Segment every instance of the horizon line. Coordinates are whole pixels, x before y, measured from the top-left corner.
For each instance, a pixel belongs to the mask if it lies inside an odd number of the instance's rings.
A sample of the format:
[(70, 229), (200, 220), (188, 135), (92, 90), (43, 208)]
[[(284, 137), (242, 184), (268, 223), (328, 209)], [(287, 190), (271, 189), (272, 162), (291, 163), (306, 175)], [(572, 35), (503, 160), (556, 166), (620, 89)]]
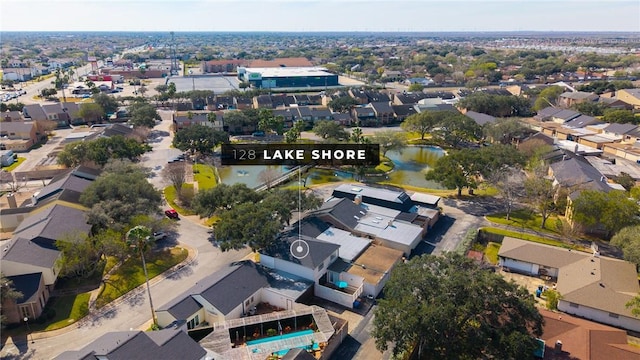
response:
[(90, 32), (105, 32), (120, 33), (124, 32), (135, 33), (146, 33), (150, 32), (157, 33), (171, 32), (178, 33), (192, 33), (196, 32), (205, 33), (524, 33), (528, 32), (543, 33), (620, 33), (639, 34), (640, 30), (382, 30), (378, 31), (364, 30), (169, 30), (75, 30), (0, 30), (0, 33), (22, 33), (26, 32), (35, 33), (67, 33)]

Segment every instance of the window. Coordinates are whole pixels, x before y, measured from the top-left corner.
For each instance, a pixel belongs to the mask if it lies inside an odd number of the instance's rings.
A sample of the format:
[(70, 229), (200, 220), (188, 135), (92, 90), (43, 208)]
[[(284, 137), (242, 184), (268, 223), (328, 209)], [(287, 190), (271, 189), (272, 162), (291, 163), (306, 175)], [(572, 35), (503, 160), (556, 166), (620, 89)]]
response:
[(609, 317), (617, 319), (619, 318), (619, 315), (614, 313), (609, 313)]
[(570, 307), (577, 308), (579, 308), (579, 305), (575, 303), (570, 303)]
[(337, 256), (335, 255), (337, 254), (332, 254), (330, 258), (331, 261), (335, 260)]
[(245, 305), (245, 306), (249, 306), (250, 302), (250, 300), (246, 300)]

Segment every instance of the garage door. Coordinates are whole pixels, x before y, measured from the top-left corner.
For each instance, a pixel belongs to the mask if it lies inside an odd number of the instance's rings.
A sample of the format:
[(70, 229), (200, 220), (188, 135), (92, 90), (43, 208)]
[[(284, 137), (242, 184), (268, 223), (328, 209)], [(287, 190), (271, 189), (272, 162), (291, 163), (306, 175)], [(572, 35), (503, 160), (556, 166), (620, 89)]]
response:
[(529, 274), (533, 273), (533, 270), (534, 264), (529, 263), (515, 260), (511, 259), (505, 259), (504, 264), (504, 266), (514, 271), (519, 272), (529, 273)]

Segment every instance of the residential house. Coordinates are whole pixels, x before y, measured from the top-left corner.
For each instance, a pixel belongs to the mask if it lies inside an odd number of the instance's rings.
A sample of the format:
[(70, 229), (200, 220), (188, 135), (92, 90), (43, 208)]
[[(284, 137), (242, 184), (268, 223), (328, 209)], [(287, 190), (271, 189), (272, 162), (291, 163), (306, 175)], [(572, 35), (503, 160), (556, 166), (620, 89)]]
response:
[(598, 103), (603, 105), (610, 109), (621, 110), (633, 110), (633, 105), (630, 104), (616, 97), (606, 97), (600, 96)]
[[(181, 295), (160, 307), (156, 311), (157, 319), (160, 326), (165, 327), (177, 321), (185, 321), (189, 330), (199, 328), (208, 327), (217, 322), (222, 322), (232, 319), (238, 319), (251, 313), (258, 303), (268, 303), (273, 306), (285, 309), (293, 309), (293, 305), (298, 299), (303, 298), (309, 293), (313, 282), (300, 278), (302, 274), (292, 275), (283, 271), (275, 271), (250, 261), (243, 261), (231, 264), (227, 267), (200, 281)], [(261, 256), (261, 262), (265, 261)]]
[(640, 166), (633, 162), (627, 160), (614, 158), (608, 159), (605, 157), (588, 156), (584, 158), (604, 176), (610, 179), (615, 179), (623, 173), (625, 173), (632, 177), (635, 181), (640, 183)]
[[(341, 342), (346, 334), (346, 323), (328, 314), (326, 310), (317, 306), (298, 305), (295, 310), (286, 310), (215, 323), (213, 332), (204, 337), (199, 343), (208, 353), (210, 359), (266, 359), (272, 354), (286, 352), (285, 356), (279, 355), (280, 359), (328, 359)], [(270, 329), (275, 330), (281, 328), (280, 333), (285, 336), (271, 337), (266, 341), (258, 340), (270, 335), (266, 332)], [(287, 334), (295, 334), (295, 336), (286, 336)], [(311, 351), (313, 355), (306, 352)]]
[(19, 111), (11, 111), (7, 110), (6, 112), (2, 113), (0, 113), (0, 122), (18, 122), (23, 121), (25, 120), (22, 115)]
[(396, 105), (410, 105), (417, 104), (419, 100), (426, 98), (428, 96), (423, 92), (405, 92), (399, 93), (394, 95), (393, 104)]
[[(175, 131), (182, 129), (195, 124), (211, 127), (215, 130), (222, 131), (223, 129), (223, 124), (222, 120), (218, 118), (217, 114), (215, 112), (201, 111), (177, 112), (172, 114), (172, 117)], [(216, 117), (214, 121), (209, 120), (210, 116), (212, 116), (208, 114), (216, 114)]]
[(563, 124), (581, 115), (581, 114), (575, 111), (571, 110), (562, 110), (560, 111), (555, 113), (551, 115), (551, 121), (555, 122), (556, 123)]
[(179, 359), (188, 360), (207, 360), (207, 351), (188, 335), (179, 328), (169, 328), (164, 330), (146, 332), (138, 330), (108, 332), (79, 350), (71, 351), (66, 351), (54, 358), (56, 360), (92, 360), (115, 359), (146, 359), (169, 360)]
[(355, 119), (356, 124), (360, 126), (374, 126), (377, 124), (377, 120), (374, 109), (369, 107), (356, 107), (352, 109), (352, 118)]
[(357, 103), (361, 105), (365, 105), (369, 103), (369, 99), (365, 91), (360, 89), (354, 88), (350, 88), (348, 91), (349, 95), (354, 99), (355, 99)]
[[(617, 359), (622, 360), (634, 360), (640, 358), (640, 349), (628, 343), (627, 333), (623, 330), (600, 324), (580, 318), (543, 309), (538, 309), (544, 320), (543, 334), (540, 338), (546, 343), (543, 360), (578, 359), (603, 360)], [(561, 354), (557, 351), (556, 346), (559, 342), (561, 346)]]
[(640, 128), (639, 126), (632, 124), (621, 124), (613, 123), (603, 129), (603, 134), (615, 137), (616, 139), (619, 138), (623, 141), (631, 141), (633, 136), (636, 141), (637, 132)]
[[(9, 166), (13, 164), (16, 160), (16, 156), (13, 150), (0, 150), (0, 165), (3, 167)], [(12, 176), (13, 175), (9, 174), (11, 176), (10, 181), (12, 180)]]
[(267, 94), (263, 94), (257, 96), (253, 98), (253, 108), (267, 108), (271, 109), (274, 108), (271, 96)]
[(554, 186), (560, 186), (570, 191), (570, 194), (584, 190), (595, 190), (608, 192), (612, 189), (608, 184), (606, 177), (602, 174), (587, 161), (583, 157), (578, 155), (549, 165), (549, 176), (553, 181)]
[(583, 128), (589, 125), (601, 124), (603, 122), (598, 119), (597, 118), (581, 114), (577, 117), (565, 123), (564, 126), (571, 128)]
[(621, 143), (609, 143), (603, 145), (603, 151), (608, 154), (614, 155), (623, 159), (626, 159), (640, 164), (640, 141), (635, 141), (637, 142), (631, 144)]
[(488, 123), (492, 123), (495, 122), (496, 118), (490, 115), (485, 114), (476, 112), (474, 111), (467, 111), (464, 115), (475, 121), (479, 126), (483, 126)]
[(535, 119), (539, 121), (547, 121), (551, 120), (552, 116), (553, 115), (563, 110), (564, 109), (553, 107), (554, 106), (549, 106), (538, 111), (534, 118)]
[(598, 101), (599, 97), (597, 94), (578, 91), (574, 92), (566, 92), (559, 95), (558, 100), (559, 105), (566, 108), (570, 108), (578, 104)]
[[(393, 70), (385, 70), (382, 75), (382, 78), (388, 81), (396, 81), (402, 78), (402, 72)], [(427, 79), (422, 79), (425, 80)]]
[(392, 105), (392, 108), (394, 112), (396, 121), (401, 122), (405, 120), (408, 117), (412, 115), (417, 113), (416, 109), (415, 109), (414, 105), (410, 104), (407, 104), (403, 105)]
[(40, 104), (28, 104), (23, 107), (23, 114), (24, 118), (34, 121), (44, 121), (49, 119)]
[(14, 289), (22, 295), (16, 299), (6, 299), (2, 306), (3, 316), (6, 316), (6, 323), (22, 323), (24, 318), (35, 320), (40, 316), (50, 296), (50, 292), (45, 286), (42, 273), (32, 273), (12, 276), (7, 276), (7, 280), (11, 281)]
[(335, 188), (332, 193), (332, 197), (339, 198), (346, 198), (355, 202), (357, 197), (361, 202), (384, 207), (405, 212), (411, 212), (415, 206), (408, 195), (404, 191), (392, 190), (381, 188), (376, 188), (368, 186), (358, 186), (350, 184), (342, 184)]
[(248, 98), (240, 97), (234, 97), (234, 105), (235, 109), (240, 110), (247, 109), (251, 109), (253, 104), (253, 103), (252, 99)]
[(30, 122), (4, 122), (0, 123), (0, 137), (3, 145), (6, 150), (10, 150), (17, 152), (27, 151), (38, 142), (37, 129), (34, 122), (28, 121)]
[(342, 125), (346, 126), (350, 126), (352, 124), (353, 120), (351, 114), (345, 113), (332, 113), (332, 120), (337, 122)]
[(10, 68), (3, 68), (2, 70), (3, 76), (3, 80), (13, 81), (17, 81), (22, 82), (30, 80), (33, 78), (33, 69), (27, 67), (23, 67), (17, 68), (12, 67)]
[(531, 275), (545, 275), (557, 278), (557, 290), (561, 295), (558, 305), (558, 310), (602, 323), (634, 331), (640, 331), (640, 319), (636, 318), (625, 304), (636, 296), (640, 290), (637, 278), (636, 266), (626, 261), (604, 257), (598, 255), (531, 242), (523, 240), (505, 237), (498, 254), (500, 265), (511, 270)]
[(394, 116), (395, 114), (389, 102), (372, 102), (367, 106), (372, 108), (375, 114), (376, 119), (378, 123), (377, 125), (386, 125), (394, 122), (395, 118)]
[(42, 273), (45, 284), (49, 290), (53, 289), (61, 266), (58, 261), (62, 253), (55, 247), (55, 242), (75, 233), (84, 234), (90, 234), (91, 227), (86, 221), (85, 213), (80, 206), (67, 206), (53, 202), (50, 206), (46, 206), (35, 211), (25, 218), (13, 232), (13, 237), (2, 253), (2, 272), (8, 276), (35, 273)]
[(632, 105), (634, 109), (640, 109), (640, 89), (624, 89), (618, 90), (616, 94), (618, 99), (628, 104)]
[(425, 87), (434, 85), (434, 81), (432, 79), (428, 78), (410, 78), (404, 81), (405, 85), (409, 86), (413, 84), (417, 84), (421, 85)]

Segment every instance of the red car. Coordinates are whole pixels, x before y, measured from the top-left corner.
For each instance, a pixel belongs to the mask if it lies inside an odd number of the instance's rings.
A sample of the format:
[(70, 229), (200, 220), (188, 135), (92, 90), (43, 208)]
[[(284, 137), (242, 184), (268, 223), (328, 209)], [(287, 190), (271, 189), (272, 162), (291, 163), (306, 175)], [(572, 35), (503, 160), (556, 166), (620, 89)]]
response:
[(169, 209), (165, 211), (165, 215), (169, 218), (175, 219), (179, 219), (179, 214), (175, 211), (177, 210), (171, 209)]

